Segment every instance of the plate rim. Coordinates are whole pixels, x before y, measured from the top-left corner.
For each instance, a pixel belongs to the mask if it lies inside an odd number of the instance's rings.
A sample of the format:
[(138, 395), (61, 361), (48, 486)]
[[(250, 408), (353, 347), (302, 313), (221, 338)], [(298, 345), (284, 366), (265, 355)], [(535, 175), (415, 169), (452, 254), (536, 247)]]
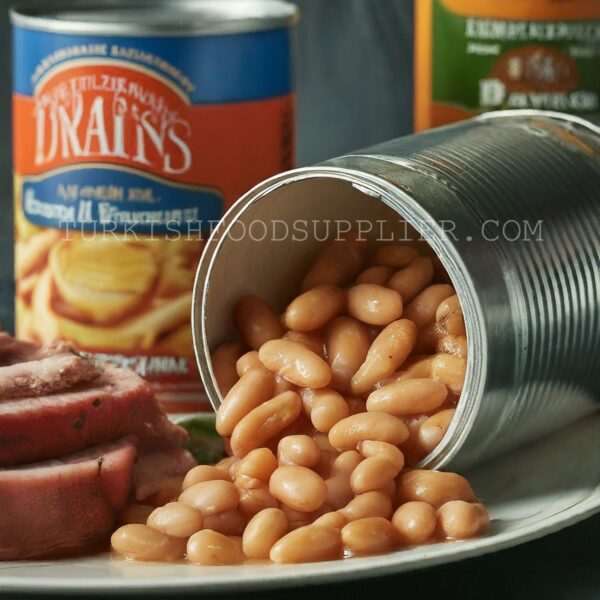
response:
[[(502, 550), (549, 535), (592, 516), (600, 511), (600, 483), (591, 489), (586, 498), (572, 506), (538, 521), (515, 529), (497, 533), (477, 539), (431, 545), (432, 551), (416, 561), (398, 561), (398, 557), (411, 550), (400, 550), (386, 554), (345, 560), (313, 563), (315, 572), (292, 575), (287, 570), (279, 573), (273, 569), (264, 577), (241, 578), (231, 577), (232, 572), (240, 566), (222, 567), (224, 575), (203, 584), (200, 574), (192, 579), (169, 576), (162, 579), (149, 580), (92, 578), (87, 580), (49, 577), (44, 576), (33, 580), (13, 575), (6, 575), (6, 571), (12, 569), (0, 563), (0, 580), (2, 592), (60, 592), (66, 594), (88, 593), (99, 594), (114, 590), (124, 594), (143, 593), (158, 594), (170, 590), (175, 592), (196, 591), (216, 592), (289, 588), (301, 581), (304, 586), (330, 582), (342, 576), (344, 581), (351, 581), (362, 577), (381, 576), (411, 571), (453, 562)], [(37, 561), (47, 568), (55, 561)], [(15, 561), (7, 564), (22, 565), (29, 561)], [(337, 564), (338, 568), (331, 568), (331, 564)], [(28, 563), (34, 566), (35, 561)], [(418, 547), (422, 552), (423, 546)]]

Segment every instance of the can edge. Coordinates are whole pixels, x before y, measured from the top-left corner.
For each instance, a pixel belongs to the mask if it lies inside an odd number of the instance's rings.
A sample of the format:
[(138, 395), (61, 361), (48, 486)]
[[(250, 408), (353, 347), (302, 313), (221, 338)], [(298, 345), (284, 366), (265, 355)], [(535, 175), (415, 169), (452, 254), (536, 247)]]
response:
[[(25, 13), (38, 5), (29, 2), (21, 3), (11, 6), (8, 12), (11, 26), (30, 30), (67, 35), (103, 35), (113, 37), (125, 36), (138, 37), (184, 37), (230, 35), (292, 28), (299, 22), (300, 16), (297, 6), (285, 0), (269, 0), (287, 9), (289, 14), (278, 16), (261, 16), (230, 19), (203, 25), (190, 25), (186, 27), (152, 25), (140, 23), (129, 23), (70, 21), (54, 18), (50, 15), (44, 16)], [(65, 2), (65, 10), (78, 4)], [(122, 4), (114, 3), (114, 9), (121, 8)], [(104, 4), (104, 10), (112, 8), (110, 4)]]

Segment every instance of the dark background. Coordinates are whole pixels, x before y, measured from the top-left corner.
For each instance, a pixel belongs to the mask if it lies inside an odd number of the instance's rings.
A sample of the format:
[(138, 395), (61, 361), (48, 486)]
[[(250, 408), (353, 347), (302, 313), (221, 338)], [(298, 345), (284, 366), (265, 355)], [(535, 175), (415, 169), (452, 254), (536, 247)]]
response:
[[(298, 165), (303, 166), (358, 148), (409, 133), (412, 125), (412, 0), (297, 0), (302, 16), (297, 35)], [(406, 598), (487, 598), (563, 600), (600, 600), (600, 519), (599, 515), (564, 531), (525, 545), (488, 556), (398, 576), (364, 580), (356, 583), (313, 587), (274, 593), (261, 593), (261, 600), (279, 599), (283, 595), (290, 600), (314, 594), (336, 598), (378, 596)], [(5, 329), (11, 329), (13, 312), (10, 84), (10, 40), (8, 8), (12, 3), (0, 0), (0, 321)], [(51, 6), (54, 1), (37, 1), (40, 6)], [(231, 595), (239, 599), (251, 596)]]

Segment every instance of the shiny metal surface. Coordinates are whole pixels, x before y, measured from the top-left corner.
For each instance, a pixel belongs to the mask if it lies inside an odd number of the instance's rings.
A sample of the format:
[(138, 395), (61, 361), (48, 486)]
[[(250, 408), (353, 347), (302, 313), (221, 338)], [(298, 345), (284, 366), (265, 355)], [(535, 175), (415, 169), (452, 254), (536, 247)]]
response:
[[(210, 368), (208, 349), (232, 336), (229, 313), (236, 297), (245, 292), (257, 292), (282, 310), (319, 244), (316, 239), (255, 242), (246, 238), (236, 241), (231, 234), (238, 226), (258, 220), (280, 220), (290, 223), (302, 218), (323, 221), (342, 217), (354, 220), (384, 221), (389, 230), (398, 231), (398, 215), (413, 225), (435, 250), (449, 273), (463, 305), (469, 343), (467, 382), (453, 424), (441, 444), (422, 462), (428, 466), (462, 468), (542, 435), (599, 409), (600, 381), (595, 371), (600, 351), (600, 138), (596, 129), (570, 117), (513, 112), (492, 115), (392, 141), (312, 167), (288, 172), (261, 183), (234, 205), (209, 241), (198, 271), (194, 298), (193, 325), (197, 355), (203, 379), (214, 407), (220, 402)], [(490, 241), (489, 222), (527, 224), (532, 228), (541, 220), (541, 239), (508, 233)]]
[(143, 4), (117, 0), (106, 0), (102, 2), (82, 4), (66, 0), (62, 3), (53, 4), (51, 8), (40, 8), (39, 3), (18, 5), (10, 11), (12, 24), (27, 28), (69, 34), (85, 34), (161, 36), (212, 35), (257, 31), (292, 26), (298, 21), (298, 9), (292, 4), (282, 0), (149, 0)]

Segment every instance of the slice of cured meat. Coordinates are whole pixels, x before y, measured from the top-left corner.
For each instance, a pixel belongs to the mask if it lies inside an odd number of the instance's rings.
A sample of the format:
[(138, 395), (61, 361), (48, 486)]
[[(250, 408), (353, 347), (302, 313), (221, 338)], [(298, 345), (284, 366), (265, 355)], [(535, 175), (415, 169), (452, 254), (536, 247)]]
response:
[(68, 456), (63, 459), (28, 465), (24, 467), (0, 470), (0, 560), (23, 559), (83, 547), (105, 538), (111, 533), (117, 513), (125, 506), (131, 485), (133, 467), (136, 456), (135, 440), (131, 438), (122, 438), (116, 442), (92, 447), (82, 452)]
[(80, 383), (92, 380), (100, 374), (100, 370), (93, 360), (79, 355), (73, 352), (67, 351), (66, 352), (20, 363), (0, 367), (0, 400), (39, 396), (67, 390)]
[(160, 490), (163, 484), (169, 480), (178, 477), (182, 477), (197, 464), (193, 456), (186, 450), (182, 448), (170, 448), (146, 453), (139, 456), (134, 468), (133, 479), (133, 487), (136, 500), (141, 501), (148, 498)]
[(187, 433), (180, 427), (170, 422), (162, 412), (147, 383), (133, 372), (106, 365), (103, 374), (90, 382), (79, 385), (68, 391), (42, 396), (0, 401), (0, 467), (48, 459), (78, 451), (92, 445), (112, 440), (127, 434), (135, 434), (143, 448), (161, 448), (167, 446), (181, 445), (187, 438)]

